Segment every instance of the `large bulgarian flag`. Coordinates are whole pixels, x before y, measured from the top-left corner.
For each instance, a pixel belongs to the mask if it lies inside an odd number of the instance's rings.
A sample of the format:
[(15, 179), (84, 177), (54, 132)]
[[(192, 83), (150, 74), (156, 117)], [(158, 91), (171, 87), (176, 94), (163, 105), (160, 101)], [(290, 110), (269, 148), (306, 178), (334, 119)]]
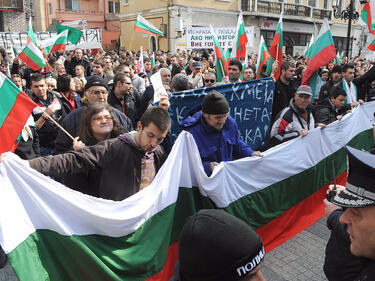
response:
[(275, 74), (275, 79), (277, 80), (278, 79), (280, 75), (281, 67), (283, 60), (283, 55), (282, 51), (283, 47), (283, 28), (282, 19), (282, 15), (281, 13), (279, 20), (274, 37), (271, 44), (270, 51), (269, 49), (270, 56), (267, 67), (266, 74), (266, 76), (270, 74), (272, 70), (272, 66), (275, 61), (278, 60), (278, 68)]
[(2, 73), (0, 73), (0, 90), (1, 94), (0, 105), (0, 134), (1, 138), (0, 145), (0, 154), (7, 151), (13, 150), (15, 143), (31, 113), (36, 104), (25, 94), (8, 78)]
[(158, 29), (152, 24), (140, 15), (138, 14), (137, 20), (135, 25), (134, 30), (137, 31), (150, 34), (156, 36), (164, 36), (164, 33)]
[(261, 35), (259, 46), (257, 61), (256, 68), (256, 78), (258, 78), (261, 72), (262, 67), (266, 62), (269, 59), (270, 55), (267, 49), (263, 36)]
[(210, 24), (210, 28), (213, 41), (216, 60), (216, 70), (217, 82), (221, 82), (224, 77), (228, 75), (228, 66), (227, 62), (226, 57), (222, 49), (218, 40), (215, 32), (211, 25)]
[(41, 45), (44, 51), (45, 57), (48, 58), (50, 54), (57, 51), (61, 51), (64, 52), (66, 48), (68, 34), (68, 30), (64, 30), (64, 31), (54, 36), (46, 39), (42, 41), (41, 40)]
[(137, 280), (167, 281), (173, 275), (174, 265), (178, 256), (178, 238), (186, 218), (204, 208), (221, 208), (245, 221), (261, 235), (267, 251), (271, 250), (312, 224), (324, 215), (323, 201), (327, 187), (333, 180), (332, 161), (335, 167), (337, 184), (346, 185), (346, 153), (343, 148), (347, 144), (357, 148), (369, 149), (373, 142), (371, 121), (375, 106), (374, 101), (360, 106), (323, 130), (315, 128), (305, 137), (300, 137), (266, 151), (263, 158), (254, 157), (223, 163), (216, 167), (212, 176), (208, 178), (204, 172), (198, 149), (191, 134), (181, 132), (167, 160), (156, 176), (151, 185), (125, 200), (118, 202), (91, 197), (70, 189), (39, 173), (10, 156), (0, 163), (0, 244), (7, 254), (11, 265), (20, 281), (31, 281), (50, 280), (56, 281), (77, 280), (103, 281), (110, 280)]
[(240, 58), (247, 59), (247, 48), (246, 48), (248, 40), (244, 24), (243, 19), (242, 11), (240, 11), (238, 19), (238, 21), (236, 29), (236, 33), (234, 42), (234, 46), (232, 50), (232, 54), (231, 57), (236, 59), (236, 60), (240, 61)]
[(316, 78), (318, 74), (317, 72), (320, 67), (328, 64), (332, 60), (336, 57), (336, 52), (331, 32), (329, 26), (328, 21), (325, 19), (318, 35), (315, 42), (314, 47), (310, 56), (310, 59), (302, 79), (302, 84), (307, 85), (308, 83), (314, 92), (315, 86)]
[(364, 6), (362, 12), (360, 16), (360, 18), (367, 26), (370, 33), (375, 34), (375, 0), (369, 0)]

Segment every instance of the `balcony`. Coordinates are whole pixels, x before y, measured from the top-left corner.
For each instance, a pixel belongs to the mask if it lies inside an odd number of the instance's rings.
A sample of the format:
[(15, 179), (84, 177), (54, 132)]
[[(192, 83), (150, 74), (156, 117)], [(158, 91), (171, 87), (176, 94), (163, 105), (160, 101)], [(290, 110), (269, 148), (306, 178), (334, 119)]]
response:
[(84, 19), (89, 23), (90, 22), (103, 22), (104, 24), (104, 12), (102, 11), (90, 11), (84, 10), (86, 11), (80, 10), (76, 10), (72, 11), (72, 10), (61, 9), (57, 9), (55, 13), (56, 13), (56, 17), (57, 21), (72, 21)]
[(23, 1), (24, 0), (0, 0), (0, 9), (10, 10), (13, 11), (17, 11), (21, 12), (24, 10)]
[(258, 0), (241, 0), (241, 7), (242, 11), (253, 12), (256, 14), (258, 13), (264, 15), (272, 14), (278, 17), (283, 10), (284, 17), (300, 17), (312, 19), (317, 19), (322, 20), (326, 17), (329, 21), (332, 16), (332, 11), (324, 9), (315, 8), (299, 4), (285, 3), (276, 1)]
[(331, 10), (327, 10), (323, 9), (313, 8), (313, 18), (318, 19), (324, 20), (322, 19), (326, 18), (330, 20), (332, 16), (332, 12)]

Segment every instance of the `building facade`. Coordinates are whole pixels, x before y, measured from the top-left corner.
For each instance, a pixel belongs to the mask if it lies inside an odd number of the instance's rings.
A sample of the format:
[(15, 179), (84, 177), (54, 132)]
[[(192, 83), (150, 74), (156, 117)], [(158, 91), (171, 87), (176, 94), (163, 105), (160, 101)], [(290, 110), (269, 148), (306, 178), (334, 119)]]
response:
[(38, 13), (34, 20), (34, 29), (37, 31), (54, 31), (56, 25), (65, 22), (81, 20), (85, 20), (87, 24), (85, 28), (91, 28), (102, 29), (102, 42), (103, 48), (113, 49), (117, 47), (120, 34), (120, 21), (118, 16), (120, 11), (120, 4), (119, 0), (47, 0), (35, 0), (35, 9)]
[(0, 0), (0, 31), (4, 31), (21, 32), (27, 30), (28, 21), (27, 21), (32, 12), (31, 6), (29, 1), (19, 0)]
[[(319, 30), (324, 18), (328, 19), (337, 50), (341, 52), (345, 50), (347, 33), (347, 23), (334, 18), (331, 0), (281, 0), (277, 1), (259, 0), (207, 0), (203, 1), (183, 0), (121, 0), (120, 7), (121, 13), (120, 17), (121, 27), (121, 44), (128, 49), (138, 50), (142, 45), (144, 49), (154, 50), (158, 49), (175, 51), (186, 48), (186, 31), (188, 27), (210, 26), (219, 27), (235, 27), (237, 23), (237, 16), (242, 9), (245, 26), (252, 26), (254, 30), (253, 44), (249, 48), (250, 52), (257, 52), (261, 34), (269, 47), (270, 46), (281, 13), (283, 12), (284, 44), (284, 52), (291, 55), (302, 54), (304, 49), (312, 34)], [(138, 32), (134, 32), (136, 18), (140, 14), (167, 35), (162, 38), (158, 38)], [(350, 47), (352, 54), (357, 54), (363, 46), (366, 39), (363, 35), (364, 28), (356, 23), (352, 25)], [(349, 0), (341, 0), (339, 9), (343, 10), (350, 4)], [(355, 8), (360, 13), (362, 8), (359, 1), (355, 0)]]

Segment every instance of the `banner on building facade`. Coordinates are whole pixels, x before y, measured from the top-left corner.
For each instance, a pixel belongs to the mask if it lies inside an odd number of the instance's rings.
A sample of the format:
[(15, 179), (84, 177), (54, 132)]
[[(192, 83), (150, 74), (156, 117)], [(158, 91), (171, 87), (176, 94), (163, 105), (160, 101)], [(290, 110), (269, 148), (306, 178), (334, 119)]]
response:
[[(66, 50), (74, 50), (75, 48), (90, 49), (98, 49), (102, 48), (102, 29), (85, 29), (81, 38), (78, 44), (74, 45), (69, 42), (66, 47)], [(3, 46), (7, 51), (11, 51), (11, 38), (12, 38), (16, 49), (19, 54), (26, 45), (27, 39), (27, 32), (18, 33), (16, 32), (0, 32), (0, 46)], [(42, 41), (49, 38), (56, 36), (57, 32), (35, 32), (38, 41)]]
[[(187, 49), (199, 49), (214, 48), (210, 27), (186, 27), (186, 35), (187, 41), (186, 45)], [(213, 29), (214, 30), (218, 38), (220, 44), (223, 49), (229, 48), (233, 48), (232, 44), (235, 39), (236, 27), (218, 27)], [(254, 35), (254, 27), (252, 26), (250, 27), (245, 27), (248, 39), (248, 47), (253, 47)]]
[(272, 106), (274, 89), (274, 84), (271, 78), (261, 79), (235, 83), (219, 85), (218, 86), (189, 90), (182, 92), (173, 93), (170, 99), (170, 114), (172, 121), (171, 135), (174, 141), (182, 129), (177, 124), (190, 112), (202, 104), (204, 96), (212, 90), (216, 90), (225, 95), (230, 107), (230, 116), (236, 120), (238, 127), (241, 139), (255, 150), (266, 145), (269, 133), (272, 110)]

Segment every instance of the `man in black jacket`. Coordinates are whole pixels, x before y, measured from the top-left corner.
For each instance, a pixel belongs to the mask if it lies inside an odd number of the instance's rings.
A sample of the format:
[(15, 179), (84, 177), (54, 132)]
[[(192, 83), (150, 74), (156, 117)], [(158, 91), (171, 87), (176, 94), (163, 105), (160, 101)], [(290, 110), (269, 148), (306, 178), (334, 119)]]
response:
[(47, 85), (43, 76), (39, 73), (34, 73), (31, 77), (31, 89), (32, 93), (31, 97), (34, 102), (39, 106), (34, 108), (32, 113), (35, 123), (39, 137), (40, 147), (40, 154), (43, 156), (50, 155), (54, 153), (55, 146), (55, 142), (59, 129), (57, 125), (53, 122), (47, 116), (44, 112), (53, 118), (56, 122), (61, 123), (63, 119), (66, 115), (61, 101), (56, 92), (47, 92)]
[(317, 107), (315, 116), (316, 122), (321, 123), (327, 125), (337, 120), (341, 120), (342, 117), (351, 110), (351, 106), (345, 105), (346, 93), (341, 87), (334, 87), (331, 92), (329, 97), (320, 102)]
[[(103, 79), (97, 76), (93, 75), (87, 79), (87, 83), (85, 86), (85, 95), (89, 104), (97, 102), (103, 103), (107, 103), (108, 91), (107, 85)], [(78, 135), (80, 128), (81, 118), (85, 107), (80, 107), (67, 115), (62, 122), (62, 126), (74, 137)], [(56, 153), (63, 153), (73, 149), (73, 143), (71, 139), (61, 130), (59, 130), (56, 140)], [(126, 132), (131, 131), (133, 128), (131, 120), (125, 115), (121, 112), (116, 109), (113, 110), (114, 117), (119, 124), (122, 129)]]
[(88, 77), (90, 76), (92, 71), (92, 67), (90, 61), (84, 58), (83, 55), (82, 49), (78, 48), (75, 48), (73, 56), (70, 61), (65, 61), (65, 68), (67, 73), (73, 76), (75, 75), (74, 70), (75, 72), (75, 67), (76, 65), (80, 65), (84, 66), (85, 70), (85, 76)]
[(293, 97), (294, 93), (296, 92), (296, 88), (292, 82), (294, 78), (295, 72), (295, 64), (290, 61), (284, 61), (281, 66), (281, 73), (279, 78), (275, 84), (275, 89), (273, 101), (272, 112), (272, 124), (276, 119), (277, 115), (285, 108), (289, 106), (290, 101)]
[(129, 118), (130, 118), (134, 127), (136, 126), (137, 120), (138, 122), (140, 117), (139, 110), (141, 98), (139, 94), (135, 93), (132, 86), (132, 82), (130, 77), (125, 74), (121, 73), (116, 75), (113, 81), (113, 87), (112, 91), (108, 94), (108, 104), (113, 107), (120, 111), (124, 114)]

